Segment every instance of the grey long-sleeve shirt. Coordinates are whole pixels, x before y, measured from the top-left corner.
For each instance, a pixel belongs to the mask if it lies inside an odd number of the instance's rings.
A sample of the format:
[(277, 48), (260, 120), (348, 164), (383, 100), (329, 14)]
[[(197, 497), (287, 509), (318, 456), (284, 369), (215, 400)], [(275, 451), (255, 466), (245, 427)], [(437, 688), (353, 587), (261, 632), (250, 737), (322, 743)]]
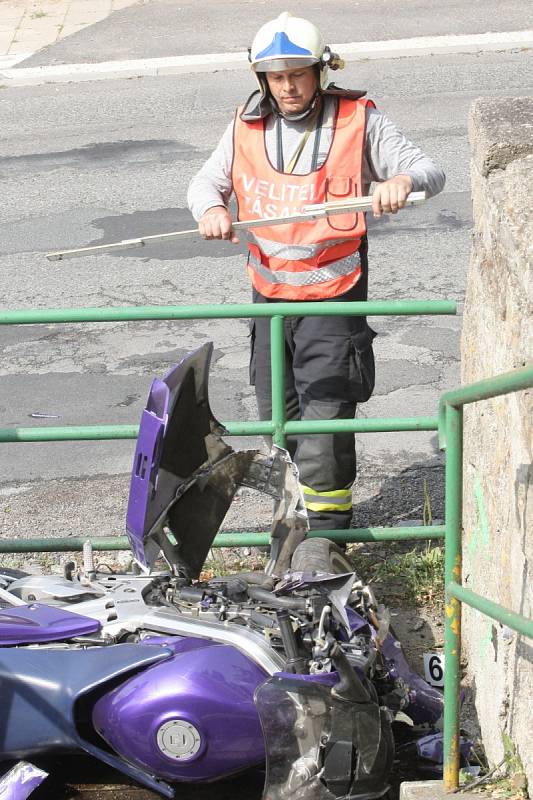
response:
[[(445, 175), (441, 168), (405, 137), (385, 115), (376, 109), (367, 108), (366, 135), (362, 173), (363, 193), (367, 194), (371, 183), (384, 181), (399, 174), (409, 175), (413, 182), (413, 191), (426, 191), (429, 197), (438, 194), (445, 185)], [(233, 135), (234, 121), (226, 129), (218, 145), (204, 165), (192, 180), (188, 190), (188, 202), (190, 210), (197, 222), (210, 207), (228, 204), (233, 189), (231, 174), (233, 155)], [(308, 121), (292, 122), (271, 113), (266, 119), (265, 136), (268, 155), (273, 164), (277, 164), (277, 126), (280, 125), (284, 164), (288, 163), (299, 144), (307, 128)], [(331, 96), (325, 96), (324, 120), (321, 129), (317, 165), (318, 169), (324, 162), (331, 146), (336, 99)], [(310, 135), (295, 167), (294, 174), (307, 174), (311, 169), (316, 130)]]

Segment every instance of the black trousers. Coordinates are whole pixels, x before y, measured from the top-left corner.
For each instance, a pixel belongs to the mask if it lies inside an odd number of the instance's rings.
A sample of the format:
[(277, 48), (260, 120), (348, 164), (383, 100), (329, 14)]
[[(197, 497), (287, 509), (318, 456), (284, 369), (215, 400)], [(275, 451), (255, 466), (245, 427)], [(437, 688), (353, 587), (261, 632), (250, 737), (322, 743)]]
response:
[[(291, 420), (314, 420), (354, 418), (357, 403), (367, 401), (373, 390), (375, 373), (372, 341), (375, 335), (366, 322), (366, 317), (310, 317), (285, 319), (286, 380), (285, 385), (287, 418)], [(350, 527), (352, 513), (351, 504), (351, 487), (356, 477), (356, 459), (354, 435), (349, 433), (306, 435), (288, 437), (288, 448), (298, 468), (311, 527), (315, 529), (340, 529)], [(251, 325), (250, 379), (255, 388), (260, 419), (271, 419), (271, 408), (270, 318), (256, 318)], [(357, 284), (351, 291), (331, 301), (366, 300), (366, 286)], [(254, 290), (254, 303), (275, 302), (264, 297)]]

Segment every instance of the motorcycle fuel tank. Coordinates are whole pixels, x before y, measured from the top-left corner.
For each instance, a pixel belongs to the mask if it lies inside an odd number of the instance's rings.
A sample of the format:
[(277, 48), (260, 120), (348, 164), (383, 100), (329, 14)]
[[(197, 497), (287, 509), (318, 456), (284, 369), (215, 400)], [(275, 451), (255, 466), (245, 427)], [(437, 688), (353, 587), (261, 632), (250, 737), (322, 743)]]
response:
[[(264, 741), (254, 701), (254, 691), (268, 678), (262, 669), (233, 647), (215, 644), (206, 640), (187, 638), (175, 641), (173, 658), (146, 670), (128, 680), (98, 700), (94, 707), (92, 716), (94, 727), (100, 735), (124, 760), (170, 781), (194, 781), (215, 779), (247, 768), (264, 760)], [(165, 647), (169, 647), (169, 639), (165, 637)]]

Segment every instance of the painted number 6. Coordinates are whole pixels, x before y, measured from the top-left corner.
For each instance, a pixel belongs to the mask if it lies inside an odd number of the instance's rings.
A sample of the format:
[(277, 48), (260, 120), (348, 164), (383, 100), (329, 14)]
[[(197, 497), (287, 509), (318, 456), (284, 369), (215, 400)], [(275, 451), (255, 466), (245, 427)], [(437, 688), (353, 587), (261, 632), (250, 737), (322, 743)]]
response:
[(444, 655), (433, 653), (424, 653), (424, 669), (427, 682), (436, 687), (442, 687), (444, 683)]

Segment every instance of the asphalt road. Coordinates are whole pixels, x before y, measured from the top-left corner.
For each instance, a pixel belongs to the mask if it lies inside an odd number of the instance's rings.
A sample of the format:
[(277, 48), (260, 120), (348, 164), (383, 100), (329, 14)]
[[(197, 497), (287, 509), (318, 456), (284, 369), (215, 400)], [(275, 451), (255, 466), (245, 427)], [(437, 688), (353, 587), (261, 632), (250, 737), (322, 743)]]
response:
[(211, 0), (200, 4), (193, 0), (148, 0), (117, 12), (110, 17), (40, 52), (18, 66), (24, 67), (60, 63), (79, 63), (109, 60), (172, 56), (202, 53), (216, 53), (246, 50), (260, 25), (286, 10), (314, 21), (318, 25), (329, 42), (370, 41), (448, 34), (464, 34), (520, 30), (529, 27), (524, 0), (507, 0), (503, 3), (492, 0), (444, 0), (402, 0), (340, 0), (325, 4), (316, 0), (294, 0), (289, 4), (281, 0), (228, 0), (216, 3)]
[[(44, 260), (47, 251), (188, 227), (193, 223), (185, 206), (186, 184), (213, 148), (238, 103), (254, 88), (253, 80), (244, 72), (220, 73), (6, 89), (0, 92), (0, 172), (4, 202), (0, 212), (0, 259), (3, 281), (2, 308), (23, 308), (248, 302), (250, 295), (241, 248), (198, 241), (56, 263)], [(521, 52), (393, 60), (349, 65), (342, 76), (342, 85), (364, 88), (412, 139), (443, 165), (448, 177), (445, 192), (425, 205), (370, 224), (372, 299), (463, 299), (468, 264), (471, 223), (467, 121), (469, 105), (476, 96), (527, 94), (533, 84), (531, 55)], [(255, 402), (248, 383), (248, 330), (245, 321), (199, 321), (195, 322), (123, 323), (2, 328), (0, 335), (1, 364), (0, 427), (137, 422), (152, 377), (162, 373), (190, 349), (210, 339), (216, 344), (211, 395), (215, 414), (224, 420), (255, 417)], [(0, 466), (0, 531), (5, 534), (121, 533), (133, 442), (3, 445)], [(435, 414), (439, 394), (459, 383), (459, 317), (370, 320), (380, 335), (376, 341), (378, 372), (376, 392), (360, 413), (370, 416), (405, 416)], [(168, 29), (165, 47), (175, 46), (171, 53), (220, 51), (232, 44), (242, 49), (261, 14), (269, 16), (277, 9), (270, 3), (250, 22), (251, 3), (240, 3), (242, 14), (235, 15), (236, 4), (211, 5), (208, 26), (188, 1), (179, 5), (187, 33), (182, 42), (168, 22), (179, 17), (177, 4), (154, 1), (125, 10), (34, 57), (33, 63), (85, 59), (89, 50), (97, 59), (110, 57), (110, 37), (115, 30), (114, 58), (164, 54), (150, 25)], [(327, 25), (334, 40), (382, 37), (417, 33), (482, 32), (500, 25), (507, 29), (525, 27), (522, 4), (507, 3), (499, 19), (490, 3), (477, 3), (458, 14), (459, 4), (448, 2), (439, 20), (433, 3), (409, 3), (389, 17), (390, 3), (378, 3), (380, 18), (367, 1), (350, 6), (353, 23), (348, 37), (343, 19), (349, 4), (339, 3)], [(361, 493), (368, 478), (378, 486), (400, 471), (410, 471), (420, 492), (424, 474), (440, 476), (441, 460), (433, 433), (361, 435), (358, 445)], [(47, 421), (30, 416), (35, 413), (56, 415)], [(417, 504), (405, 497), (404, 512)], [(364, 36), (359, 26), (359, 13), (365, 18)]]

